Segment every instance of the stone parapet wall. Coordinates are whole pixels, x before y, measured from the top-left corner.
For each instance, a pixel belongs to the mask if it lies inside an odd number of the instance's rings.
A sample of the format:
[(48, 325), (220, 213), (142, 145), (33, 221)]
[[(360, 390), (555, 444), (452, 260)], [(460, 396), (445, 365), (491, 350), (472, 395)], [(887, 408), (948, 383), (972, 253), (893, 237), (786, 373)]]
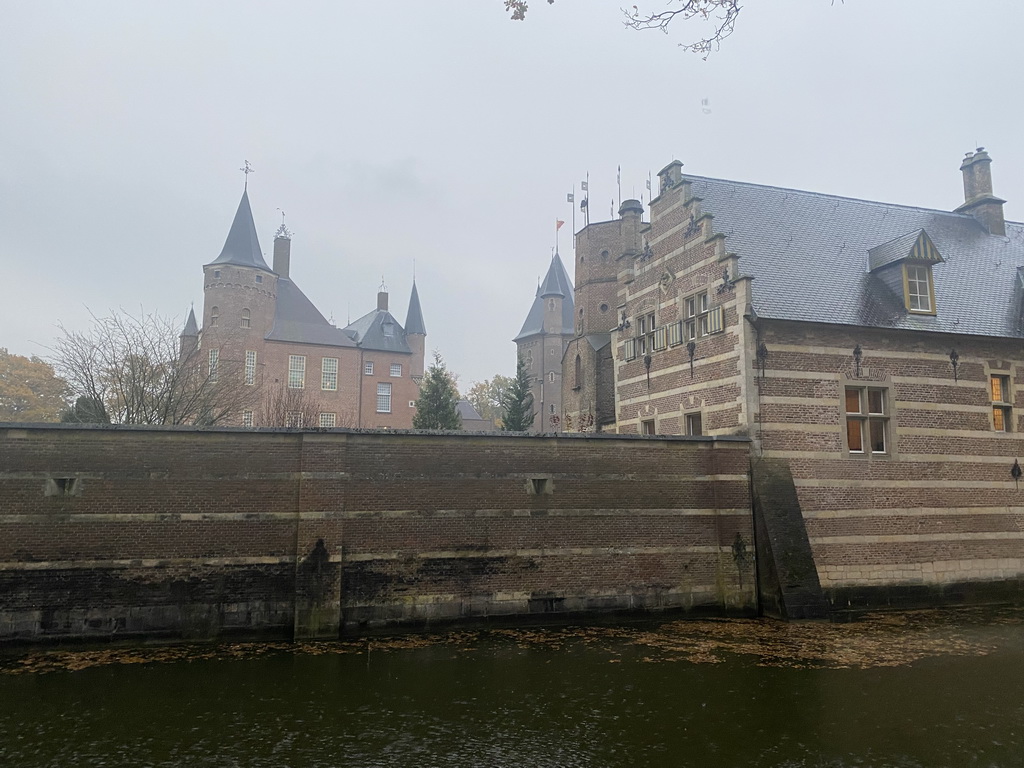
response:
[(0, 430), (0, 641), (156, 636), (210, 638), (230, 633), (319, 639), (392, 625), (499, 616), (521, 621), (545, 614), (624, 610), (704, 609), (717, 612), (754, 613), (753, 563), (734, 558), (735, 541), (752, 542), (747, 440), (597, 436), (549, 437), (414, 433), (1, 425)]

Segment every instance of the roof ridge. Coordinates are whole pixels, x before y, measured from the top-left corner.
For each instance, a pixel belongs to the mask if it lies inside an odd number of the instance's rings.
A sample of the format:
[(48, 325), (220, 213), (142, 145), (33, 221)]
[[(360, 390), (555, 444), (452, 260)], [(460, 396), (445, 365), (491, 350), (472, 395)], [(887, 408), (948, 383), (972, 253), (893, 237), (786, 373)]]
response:
[(713, 182), (766, 189), (815, 197), (884, 206), (888, 208), (899, 208), (916, 211), (945, 214), (959, 218), (974, 219), (971, 215), (948, 210), (881, 201), (814, 191), (764, 184), (688, 174), (684, 174), (684, 180), (693, 180)]

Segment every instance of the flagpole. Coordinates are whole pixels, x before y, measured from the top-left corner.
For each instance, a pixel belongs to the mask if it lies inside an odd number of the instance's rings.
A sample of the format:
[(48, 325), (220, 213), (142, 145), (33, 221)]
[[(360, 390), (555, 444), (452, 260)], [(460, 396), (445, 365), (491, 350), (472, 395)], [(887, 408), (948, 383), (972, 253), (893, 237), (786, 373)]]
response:
[(620, 208), (621, 206), (621, 165), (617, 165), (617, 180), (618, 200), (618, 204)]

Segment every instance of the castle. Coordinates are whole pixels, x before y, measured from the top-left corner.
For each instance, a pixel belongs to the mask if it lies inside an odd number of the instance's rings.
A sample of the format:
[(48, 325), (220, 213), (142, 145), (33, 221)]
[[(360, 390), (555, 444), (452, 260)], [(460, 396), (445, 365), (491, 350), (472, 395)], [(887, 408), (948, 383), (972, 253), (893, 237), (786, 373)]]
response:
[(414, 280), (404, 326), (389, 312), (389, 296), (383, 285), (377, 294), (377, 308), (341, 329), (333, 325), (310, 301), (290, 276), (291, 235), (283, 223), (275, 235), (272, 269), (263, 258), (246, 190), (244, 191), (224, 245), (218, 257), (204, 266), (204, 302), (201, 327), (191, 310), (181, 337), (182, 353), (198, 351), (208, 376), (232, 375), (256, 394), (239, 415), (236, 426), (411, 428), (423, 370), (426, 329)]
[[(683, 174), (679, 161), (661, 169), (648, 223), (639, 200), (622, 201), (617, 220), (588, 224), (576, 234), (574, 290), (570, 298), (560, 280), (546, 280), (517, 342), (534, 375), (561, 384), (557, 402), (545, 389), (538, 432), (579, 431), (702, 436), (743, 435), (752, 440), (755, 458), (773, 464), (792, 492), (796, 528), (803, 528), (823, 587), (853, 590), (883, 584), (938, 585), (1024, 575), (1024, 490), (1019, 488), (1024, 425), (1020, 378), (1024, 373), (1024, 224), (1004, 221), (1003, 201), (993, 193), (990, 155), (981, 148), (962, 159), (964, 202), (953, 211), (933, 210)], [(543, 328), (538, 301), (546, 301)]]

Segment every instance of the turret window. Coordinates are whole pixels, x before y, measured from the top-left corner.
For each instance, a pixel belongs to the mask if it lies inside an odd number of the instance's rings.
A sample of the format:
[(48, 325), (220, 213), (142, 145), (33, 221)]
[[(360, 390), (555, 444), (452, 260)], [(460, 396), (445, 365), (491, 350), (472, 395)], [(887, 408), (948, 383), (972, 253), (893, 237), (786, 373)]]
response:
[(254, 385), (255, 381), (255, 376), (257, 357), (257, 351), (248, 350), (245, 354), (244, 383), (246, 385)]
[(217, 326), (219, 318), (219, 309), (216, 305), (211, 308), (210, 323), (211, 326)]
[(263, 276), (258, 274), (255, 277), (255, 283), (260, 284), (263, 282)]
[(251, 328), (251, 315), (250, 310), (246, 308), (242, 310), (241, 317), (241, 327), (246, 329)]
[(209, 349), (208, 366), (208, 377), (210, 381), (216, 381), (218, 377), (219, 355), (219, 349)]

